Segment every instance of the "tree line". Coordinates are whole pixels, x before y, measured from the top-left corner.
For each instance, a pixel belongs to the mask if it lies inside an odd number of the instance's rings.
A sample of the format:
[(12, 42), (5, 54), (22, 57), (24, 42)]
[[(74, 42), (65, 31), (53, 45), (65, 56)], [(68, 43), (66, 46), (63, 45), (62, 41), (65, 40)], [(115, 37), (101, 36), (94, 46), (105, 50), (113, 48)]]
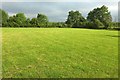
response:
[(27, 17), (23, 14), (25, 13), (17, 13), (16, 15), (10, 16), (9, 17), (8, 13), (1, 9), (0, 10), (0, 15), (2, 15), (1, 19), (0, 20), (0, 24), (1, 24), (0, 26), (5, 27), (39, 27), (39, 28), (43, 27), (48, 28), (52, 27), (65, 28), (65, 27), (72, 28), (83, 28), (98, 29), (119, 29), (120, 23), (116, 22), (112, 22), (112, 17), (109, 11), (108, 10), (108, 6), (107, 8), (104, 4), (103, 6), (99, 8), (99, 7), (94, 9), (88, 13), (87, 19), (86, 17), (85, 19), (79, 11), (69, 11), (67, 19), (65, 22), (49, 22), (49, 20), (47, 16), (43, 14), (38, 13), (36, 18), (29, 19), (31, 18), (25, 18)]

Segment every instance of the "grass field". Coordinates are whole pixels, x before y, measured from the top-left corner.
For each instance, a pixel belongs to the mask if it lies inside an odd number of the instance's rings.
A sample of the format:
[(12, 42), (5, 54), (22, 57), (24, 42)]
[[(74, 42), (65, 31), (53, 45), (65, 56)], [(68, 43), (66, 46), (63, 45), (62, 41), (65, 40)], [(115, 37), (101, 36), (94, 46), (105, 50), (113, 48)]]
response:
[(118, 77), (118, 33), (117, 31), (103, 30), (82, 29), (62, 28), (3, 28), (2, 31), (2, 57), (3, 73), (3, 77), (8, 78), (40, 78), (56, 78), (60, 77), (65, 78), (76, 78), (74, 77), (83, 78), (101, 78)]

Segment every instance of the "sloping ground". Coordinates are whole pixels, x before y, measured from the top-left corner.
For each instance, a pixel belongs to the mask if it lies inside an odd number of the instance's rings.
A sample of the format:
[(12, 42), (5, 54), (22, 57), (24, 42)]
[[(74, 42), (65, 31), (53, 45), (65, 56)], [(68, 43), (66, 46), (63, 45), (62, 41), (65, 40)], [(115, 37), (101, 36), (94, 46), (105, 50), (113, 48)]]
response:
[(83, 78), (95, 78), (95, 77), (99, 78), (114, 77), (118, 77), (118, 31), (100, 30), (79, 29), (63, 28), (3, 28), (2, 47), (2, 52), (3, 58), (2, 62), (3, 66), (3, 77), (8, 78), (12, 78), (10, 77), (17, 78), (40, 78), (38, 77), (44, 78), (49, 77), (56, 78), (60, 77), (65, 78), (63, 77), (68, 78), (72, 77), (72, 78), (76, 77)]

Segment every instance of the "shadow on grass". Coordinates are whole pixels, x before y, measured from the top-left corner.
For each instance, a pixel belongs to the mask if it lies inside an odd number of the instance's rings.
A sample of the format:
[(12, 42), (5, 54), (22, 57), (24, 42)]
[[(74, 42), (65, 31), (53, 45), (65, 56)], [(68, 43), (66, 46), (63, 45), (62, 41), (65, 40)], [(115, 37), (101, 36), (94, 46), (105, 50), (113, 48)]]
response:
[(120, 38), (120, 35), (105, 35), (111, 37), (115, 37)]

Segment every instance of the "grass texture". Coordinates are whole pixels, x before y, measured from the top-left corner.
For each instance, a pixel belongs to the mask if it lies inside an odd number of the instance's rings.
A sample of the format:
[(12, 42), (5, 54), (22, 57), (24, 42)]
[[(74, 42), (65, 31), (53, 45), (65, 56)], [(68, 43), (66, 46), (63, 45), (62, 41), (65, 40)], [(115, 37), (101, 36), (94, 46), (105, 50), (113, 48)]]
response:
[(114, 78), (118, 77), (118, 31), (102, 30), (83, 29), (63, 28), (3, 28), (2, 31), (2, 57), (3, 77), (6, 78), (109, 78), (113, 77)]

